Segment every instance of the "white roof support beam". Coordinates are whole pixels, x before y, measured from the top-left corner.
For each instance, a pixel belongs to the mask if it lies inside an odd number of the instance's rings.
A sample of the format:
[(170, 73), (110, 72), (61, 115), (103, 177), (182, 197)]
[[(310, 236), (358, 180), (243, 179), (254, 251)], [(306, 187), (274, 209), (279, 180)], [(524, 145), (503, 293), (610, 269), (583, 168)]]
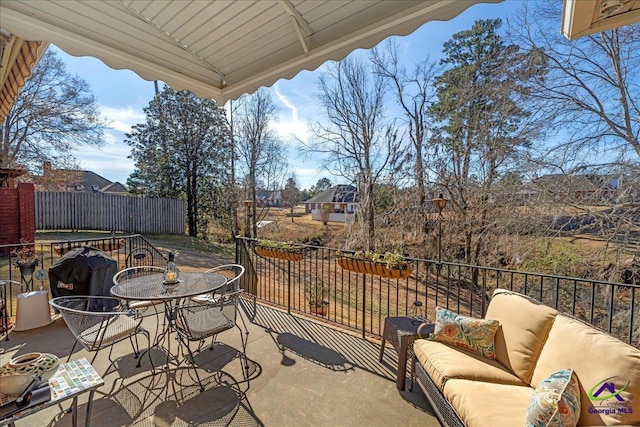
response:
[[(284, 9), (290, 17), (293, 25), (296, 31), (297, 36), (306, 56), (309, 52), (309, 47), (306, 41), (306, 36), (309, 36), (314, 33), (309, 25), (291, 3), (287, 0), (278, 0), (279, 3)], [(303, 36), (303, 29), (305, 34)]]

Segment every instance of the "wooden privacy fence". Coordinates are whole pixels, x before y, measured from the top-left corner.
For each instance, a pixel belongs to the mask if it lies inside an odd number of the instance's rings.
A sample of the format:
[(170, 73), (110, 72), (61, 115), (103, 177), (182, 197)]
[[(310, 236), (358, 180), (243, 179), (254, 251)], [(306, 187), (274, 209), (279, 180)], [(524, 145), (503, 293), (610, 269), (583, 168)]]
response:
[(126, 196), (102, 193), (44, 192), (35, 192), (36, 229), (49, 230), (72, 229), (119, 231), (131, 233), (164, 234), (185, 234), (185, 210), (184, 201), (177, 199), (149, 198)]

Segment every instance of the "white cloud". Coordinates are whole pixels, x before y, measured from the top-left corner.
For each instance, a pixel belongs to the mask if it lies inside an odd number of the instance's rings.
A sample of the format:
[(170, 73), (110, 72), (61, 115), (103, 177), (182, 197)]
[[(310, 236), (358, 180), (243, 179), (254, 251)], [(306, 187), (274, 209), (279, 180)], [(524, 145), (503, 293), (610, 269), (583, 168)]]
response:
[(280, 138), (289, 145), (295, 147), (299, 145), (298, 139), (304, 142), (308, 142), (307, 133), (307, 126), (304, 122), (289, 120), (279, 120), (271, 123), (271, 125)]
[(117, 144), (118, 143), (118, 139), (109, 131), (107, 130), (103, 132), (103, 137), (106, 142), (107, 145)]
[(101, 105), (100, 110), (102, 114), (106, 119), (108, 123), (107, 126), (112, 129), (125, 133), (129, 133), (133, 125), (144, 122), (146, 118), (142, 110), (138, 110), (131, 107), (117, 108)]
[(300, 120), (298, 116), (298, 108), (280, 89), (279, 84), (275, 84), (273, 87), (278, 100), (290, 111), (290, 117), (285, 119), (280, 119), (272, 123), (273, 128), (280, 137), (285, 140), (294, 139), (299, 139), (306, 142), (307, 140), (307, 127), (306, 123)]

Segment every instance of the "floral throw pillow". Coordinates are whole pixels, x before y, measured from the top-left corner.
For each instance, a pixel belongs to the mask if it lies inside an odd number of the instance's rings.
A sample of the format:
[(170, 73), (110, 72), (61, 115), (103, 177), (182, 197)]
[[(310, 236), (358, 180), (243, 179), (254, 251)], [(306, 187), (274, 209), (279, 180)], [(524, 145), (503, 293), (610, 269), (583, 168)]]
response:
[(435, 340), (451, 344), (470, 350), (490, 359), (495, 359), (494, 342), (494, 336), (499, 325), (498, 320), (478, 319), (461, 315), (439, 307), (436, 311), (436, 318), (433, 336)]
[(552, 374), (539, 383), (531, 397), (527, 413), (527, 427), (545, 427), (576, 426), (579, 420), (581, 407), (580, 402), (580, 390), (578, 380), (572, 369), (563, 369)]

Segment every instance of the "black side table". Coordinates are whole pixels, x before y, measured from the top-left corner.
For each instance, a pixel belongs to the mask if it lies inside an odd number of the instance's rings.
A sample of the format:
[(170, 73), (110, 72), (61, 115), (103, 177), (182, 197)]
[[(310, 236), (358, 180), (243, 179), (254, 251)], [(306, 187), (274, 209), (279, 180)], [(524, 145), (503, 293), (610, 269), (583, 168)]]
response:
[(398, 390), (404, 390), (405, 384), (407, 360), (413, 357), (413, 343), (418, 337), (417, 328), (422, 323), (428, 323), (428, 320), (421, 321), (417, 321), (407, 317), (386, 317), (385, 320), (379, 359), (382, 361), (386, 340), (391, 343), (398, 354), (398, 362), (396, 386)]

